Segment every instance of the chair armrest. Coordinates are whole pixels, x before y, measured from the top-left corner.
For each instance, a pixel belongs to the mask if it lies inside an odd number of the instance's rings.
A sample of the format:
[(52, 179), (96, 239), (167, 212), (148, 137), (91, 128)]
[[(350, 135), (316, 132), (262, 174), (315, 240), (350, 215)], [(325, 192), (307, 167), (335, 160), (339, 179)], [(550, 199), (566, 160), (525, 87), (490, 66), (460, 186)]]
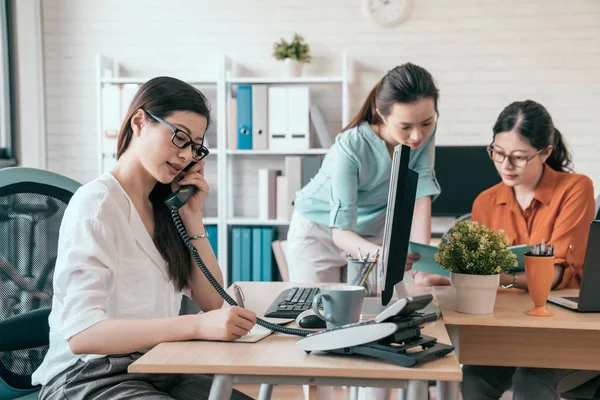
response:
[(0, 352), (19, 350), (33, 348), (49, 344), (49, 325), (48, 320), (50, 309), (40, 309), (14, 316), (0, 322)]

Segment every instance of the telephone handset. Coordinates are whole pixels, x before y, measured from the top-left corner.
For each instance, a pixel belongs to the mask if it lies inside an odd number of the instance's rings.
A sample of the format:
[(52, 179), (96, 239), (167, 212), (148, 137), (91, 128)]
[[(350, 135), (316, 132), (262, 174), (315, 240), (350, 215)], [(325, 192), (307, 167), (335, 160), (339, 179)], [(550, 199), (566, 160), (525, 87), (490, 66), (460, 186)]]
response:
[[(179, 216), (178, 209), (184, 205), (196, 191), (196, 187), (192, 185), (185, 185), (170, 195), (164, 202), (170, 210), (172, 218), (180, 236), (188, 249), (192, 252), (193, 258), (207, 279), (223, 299), (230, 305), (237, 306), (237, 302), (227, 293), (216, 279), (212, 275), (201, 258), (197, 250), (191, 241)], [(260, 318), (257, 318), (257, 324), (270, 330), (292, 335), (300, 336), (304, 337), (315, 332), (310, 330), (295, 329), (287, 328), (271, 323)], [(186, 169), (190, 168), (192, 163)]]
[[(187, 202), (192, 196), (196, 191), (197, 188), (193, 185), (184, 185), (170, 195), (165, 201), (165, 203), (170, 210), (174, 207), (178, 209), (187, 203)], [(192, 162), (182, 170), (186, 172), (192, 167), (196, 164), (196, 162)]]
[(196, 187), (193, 185), (186, 185), (181, 187), (170, 195), (165, 201), (165, 203), (170, 210), (174, 207), (178, 209), (187, 203), (187, 202), (196, 191)]

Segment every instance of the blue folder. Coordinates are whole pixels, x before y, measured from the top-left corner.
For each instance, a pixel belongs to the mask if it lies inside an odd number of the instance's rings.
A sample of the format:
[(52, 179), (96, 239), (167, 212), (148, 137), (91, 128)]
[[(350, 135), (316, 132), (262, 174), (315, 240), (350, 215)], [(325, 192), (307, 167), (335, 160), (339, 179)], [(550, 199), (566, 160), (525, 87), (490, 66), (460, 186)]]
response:
[(262, 244), (261, 242), (262, 250), (262, 280), (269, 282), (274, 281), (274, 273), (273, 269), (274, 265), (273, 258), (273, 254), (271, 244), (275, 237), (276, 231), (273, 227), (268, 227), (266, 228), (262, 228)]
[(241, 228), (242, 234), (242, 242), (241, 246), (242, 250), (241, 255), (242, 262), (241, 263), (241, 281), (252, 281), (252, 243), (251, 228), (244, 227)]
[(252, 228), (252, 281), (262, 281), (262, 250), (263, 252), (262, 243), (262, 228), (258, 228), (254, 227), (256, 228)]
[(242, 243), (241, 228), (232, 228), (232, 253), (231, 274), (230, 283), (238, 282), (242, 280)]
[(218, 235), (217, 226), (215, 225), (210, 225), (206, 227), (206, 230), (208, 234), (209, 243), (210, 243), (216, 258), (218, 259)]
[(252, 85), (240, 85), (237, 90), (237, 122), (238, 144), (238, 149), (249, 150), (253, 148), (252, 143)]

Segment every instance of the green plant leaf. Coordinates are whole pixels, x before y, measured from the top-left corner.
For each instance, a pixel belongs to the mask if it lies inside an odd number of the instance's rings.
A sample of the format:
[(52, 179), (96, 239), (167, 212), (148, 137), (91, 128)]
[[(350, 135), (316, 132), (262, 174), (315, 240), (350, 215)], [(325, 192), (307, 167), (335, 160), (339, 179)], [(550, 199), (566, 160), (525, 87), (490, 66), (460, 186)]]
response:
[(293, 38), (292, 42), (288, 43), (285, 39), (281, 38), (279, 42), (275, 42), (273, 46), (273, 57), (278, 60), (283, 60), (287, 58), (294, 59), (302, 63), (309, 63), (312, 59), (310, 52), (310, 46), (305, 42), (303, 37), (296, 33)]
[(483, 275), (493, 275), (512, 268), (516, 265), (516, 255), (510, 250), (508, 240), (502, 231), (496, 231), (483, 225), (479, 222), (463, 220), (452, 226), (442, 239), (435, 257), (436, 262), (451, 272), (464, 274)]

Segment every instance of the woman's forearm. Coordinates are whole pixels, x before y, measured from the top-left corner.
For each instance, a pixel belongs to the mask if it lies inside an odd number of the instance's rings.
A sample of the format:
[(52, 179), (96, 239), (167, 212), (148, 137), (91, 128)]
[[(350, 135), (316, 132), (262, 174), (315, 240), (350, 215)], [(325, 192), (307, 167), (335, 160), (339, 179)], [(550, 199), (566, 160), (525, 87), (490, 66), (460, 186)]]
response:
[[(514, 287), (520, 289), (524, 290), (528, 290), (527, 277), (525, 272), (518, 272), (514, 278), (513, 274), (501, 273), (500, 278), (500, 285), (505, 286), (514, 283)], [(554, 289), (560, 282), (562, 278), (564, 267), (561, 265), (557, 264), (554, 266), (552, 284), (551, 288)]]
[(69, 339), (69, 347), (74, 354), (98, 354), (102, 355), (117, 354), (125, 354), (150, 348), (161, 342), (191, 340), (195, 337), (194, 328), (195, 324), (191, 320), (195, 315), (188, 315), (175, 317), (158, 319), (136, 320), (105, 319), (75, 335)]
[(357, 248), (359, 248), (363, 257), (368, 253), (372, 255), (382, 246), (380, 246), (369, 241), (352, 231), (334, 228), (332, 232), (332, 237), (334, 244), (345, 252), (357, 257), (358, 257)]
[(427, 196), (416, 200), (413, 213), (413, 219), (411, 229), (410, 240), (418, 243), (429, 244), (431, 239), (431, 197)]
[[(204, 275), (192, 257), (191, 268), (192, 272), (190, 286), (193, 299), (200, 309), (206, 312), (215, 309), (221, 308), (223, 304), (223, 300)], [(224, 282), (222, 272), (219, 266), (213, 250), (208, 239), (202, 239), (192, 240), (192, 243), (196, 248), (202, 260), (213, 276), (219, 283), (222, 286)], [(189, 235), (200, 235), (206, 232), (201, 216), (196, 215), (195, 217), (183, 217), (185, 227)]]

